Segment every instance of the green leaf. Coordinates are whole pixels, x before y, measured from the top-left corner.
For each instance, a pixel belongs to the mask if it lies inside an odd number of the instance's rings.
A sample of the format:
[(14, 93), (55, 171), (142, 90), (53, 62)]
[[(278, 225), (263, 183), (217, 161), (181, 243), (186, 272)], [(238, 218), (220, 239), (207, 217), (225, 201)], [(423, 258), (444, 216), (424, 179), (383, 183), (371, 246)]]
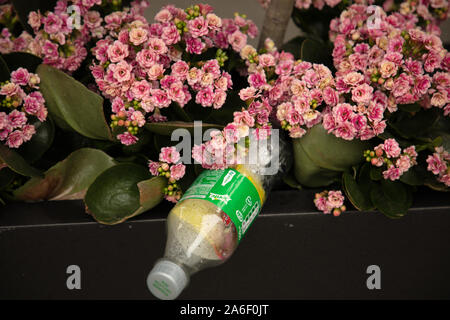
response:
[(27, 0), (12, 0), (12, 2), (14, 9), (17, 13), (19, 17), (20, 21), (22, 25), (29, 33), (33, 34), (33, 30), (28, 23), (28, 16), (31, 11), (35, 11), (40, 10), (41, 13), (44, 13), (49, 10), (52, 10), (56, 4), (56, 0), (35, 0), (31, 1)]
[(37, 118), (34, 122), (30, 123), (35, 126), (36, 132), (33, 136), (31, 140), (25, 143), (18, 149), (18, 153), (23, 157), (30, 163), (33, 163), (41, 158), (45, 152), (49, 149), (52, 144), (54, 139), (55, 131), (54, 125), (52, 121), (49, 116), (45, 122), (40, 122)]
[(130, 163), (121, 163), (107, 170), (100, 175), (89, 188), (85, 197), (85, 201), (87, 212), (91, 214), (96, 221), (103, 224), (112, 225), (120, 223), (145, 211), (157, 205), (163, 198), (164, 189), (167, 185), (167, 179), (160, 177), (151, 178), (151, 175), (146, 167)]
[(184, 109), (179, 104), (175, 102), (171, 106), (175, 114), (179, 117), (184, 121), (190, 122), (193, 120)]
[(84, 136), (92, 139), (105, 140), (113, 140), (111, 133), (103, 112), (103, 98), (97, 94), (88, 89), (82, 84), (63, 72), (55, 68), (42, 64), (36, 69), (41, 79), (40, 87), (45, 99), (49, 112), (53, 117), (57, 125), (64, 129), (70, 128)]
[(14, 52), (7, 54), (3, 55), (3, 58), (8, 66), (9, 70), (14, 71), (22, 67), (33, 73), (35, 73), (38, 66), (42, 63), (42, 59), (32, 54), (23, 52)]
[(16, 176), (16, 175), (13, 171), (8, 168), (2, 168), (4, 169), (0, 169), (0, 190), (3, 190), (9, 186), (13, 181)]
[(297, 181), (293, 172), (287, 173), (289, 174), (284, 175), (282, 179), (285, 184), (294, 189), (302, 190), (303, 188)]
[(383, 179), (383, 175), (382, 174), (383, 169), (379, 167), (371, 166), (370, 169), (370, 178), (375, 181), (379, 181)]
[(340, 177), (341, 173), (337, 171), (330, 170), (319, 167), (307, 154), (302, 146), (301, 139), (293, 139), (294, 161), (294, 173), (297, 180), (300, 184), (311, 188), (326, 186), (331, 184), (336, 181)]
[(281, 50), (292, 53), (294, 57), (296, 60), (301, 58), (301, 50), (303, 41), (305, 41), (305, 37), (299, 36), (290, 40), (282, 45)]
[(42, 177), (43, 173), (29, 164), (27, 162), (19, 153), (7, 147), (0, 143), (0, 161), (6, 164), (12, 170), (24, 176), (31, 177)]
[(317, 125), (307, 131), (303, 137), (298, 139), (298, 143), (300, 143), (308, 156), (315, 164), (321, 168), (337, 171), (345, 171), (357, 164), (363, 162), (363, 152), (366, 150), (371, 148), (371, 144), (366, 141), (354, 140), (348, 141), (327, 133), (327, 132), (321, 125)]
[(362, 192), (370, 199), (370, 192), (374, 184), (374, 183), (371, 178), (370, 173), (372, 166), (372, 165), (368, 163), (364, 163), (361, 167), (359, 171), (358, 178), (358, 185)]
[(302, 42), (301, 49), (301, 55), (300, 53), (301, 60), (306, 61), (313, 63), (324, 64), (331, 68), (332, 62), (330, 48), (323, 43), (319, 41), (311, 39), (307, 39)]
[[(167, 136), (171, 136), (173, 132), (178, 129), (184, 129), (188, 130), (191, 135), (193, 136), (195, 127), (194, 122), (173, 121), (161, 122), (149, 123), (144, 126), (149, 131), (158, 134)], [(200, 134), (204, 130), (212, 129), (216, 129), (220, 130), (224, 128), (222, 125), (206, 123), (201, 123), (198, 127)]]
[(140, 196), (140, 208), (132, 215), (134, 216), (138, 215), (144, 212), (149, 210), (159, 204), (163, 199), (164, 193), (164, 189), (167, 184), (167, 180), (161, 177), (154, 177), (144, 181), (139, 182), (137, 185), (139, 190)]
[(450, 188), (445, 185), (445, 184), (438, 181), (436, 175), (432, 174), (432, 172), (428, 171), (427, 170), (424, 176), (424, 185), (428, 187), (433, 190), (441, 192), (450, 192)]
[(382, 180), (380, 184), (376, 184), (372, 189), (370, 195), (372, 202), (378, 210), (390, 218), (400, 218), (405, 215), (412, 204), (412, 198), (411, 191), (402, 183), (398, 181), (394, 182), (387, 180)]
[(10, 71), (7, 65), (7, 64), (3, 58), (3, 56), (0, 56), (0, 82), (4, 82), (8, 80), (10, 80)]
[(426, 136), (433, 128), (439, 120), (440, 116), (440, 110), (435, 110), (438, 108), (433, 108), (429, 109), (423, 109), (413, 115), (409, 113), (401, 112), (397, 112), (393, 114), (388, 123), (399, 135), (406, 139), (422, 137)]
[(374, 207), (371, 201), (369, 193), (365, 193), (358, 183), (350, 173), (344, 172), (342, 179), (342, 183), (347, 197), (356, 209), (363, 211), (372, 210)]
[(47, 171), (44, 178), (32, 178), (21, 187), (14, 192), (14, 196), (19, 200), (24, 201), (57, 200), (68, 200), (83, 199), (88, 188), (101, 173), (117, 163), (105, 153), (96, 149), (84, 148), (75, 151), (64, 160), (58, 163)]
[(403, 111), (413, 113), (413, 112), (417, 112), (421, 110), (423, 108), (418, 104), (402, 104), (404, 105), (399, 105), (398, 108)]
[(423, 185), (425, 181), (426, 169), (420, 165), (416, 165), (412, 167), (406, 172), (401, 175), (400, 180), (400, 181), (411, 186), (418, 186)]

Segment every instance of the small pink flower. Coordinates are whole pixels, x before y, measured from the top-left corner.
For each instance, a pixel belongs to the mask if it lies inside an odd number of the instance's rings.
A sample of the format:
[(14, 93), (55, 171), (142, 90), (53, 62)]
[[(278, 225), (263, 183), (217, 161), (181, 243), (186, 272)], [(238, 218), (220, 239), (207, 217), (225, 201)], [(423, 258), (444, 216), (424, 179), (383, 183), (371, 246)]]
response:
[(44, 28), (45, 32), (49, 34), (53, 34), (59, 32), (61, 28), (63, 23), (61, 19), (56, 15), (54, 13), (50, 12), (47, 16), (42, 19), (42, 21), (44, 24)]
[(198, 17), (192, 20), (189, 20), (187, 25), (190, 33), (194, 38), (196, 38), (207, 35), (205, 34), (208, 34), (208, 22), (204, 19), (203, 15)]
[(39, 29), (42, 23), (41, 22), (42, 15), (38, 12), (33, 11), (29, 13), (28, 20), (28, 24), (35, 30)]
[(231, 123), (224, 128), (224, 132), (223, 133), (224, 137), (228, 143), (237, 143), (239, 140), (239, 134), (237, 126)]
[(16, 84), (22, 86), (26, 86), (30, 80), (30, 75), (27, 69), (23, 68), (19, 68), (11, 73), (11, 81)]
[(138, 140), (138, 138), (130, 133), (129, 132), (125, 132), (125, 133), (117, 135), (117, 137), (121, 142), (123, 144), (127, 146), (135, 144)]
[(119, 41), (115, 41), (112, 45), (109, 46), (107, 52), (108, 56), (111, 61), (111, 62), (116, 63), (121, 61), (125, 59), (129, 55), (128, 46)]
[(270, 67), (275, 66), (275, 59), (273, 55), (271, 54), (263, 54), (258, 57), (259, 61), (258, 59), (260, 65), (265, 68), (266, 67)]
[(158, 78), (162, 77), (162, 76), (164, 72), (164, 68), (161, 64), (157, 64), (157, 63), (153, 65), (148, 69), (147, 73), (149, 80), (158, 80)]
[(396, 167), (398, 167), (399, 168), (401, 173), (408, 171), (412, 164), (411, 161), (410, 157), (407, 155), (403, 155), (399, 157), (395, 163)]
[(163, 40), (156, 38), (150, 38), (148, 42), (148, 46), (150, 51), (154, 52), (153, 53), (161, 55), (166, 53), (167, 52), (167, 48)]
[(248, 87), (240, 90), (239, 95), (241, 100), (246, 101), (248, 100), (256, 97), (256, 94), (257, 90), (253, 87)]
[(38, 99), (35, 98), (31, 96), (26, 96), (24, 99), (24, 108), (27, 114), (33, 115), (37, 113), (40, 109), (41, 108), (41, 104)]
[(134, 97), (137, 99), (141, 100), (147, 97), (149, 97), (151, 88), (149, 83), (145, 80), (140, 80), (142, 81), (138, 81), (134, 82), (131, 88), (131, 92), (132, 92)]
[(383, 146), (383, 150), (385, 151), (388, 158), (395, 158), (399, 157), (400, 153), (401, 153), (401, 149), (398, 143), (395, 139), (386, 139), (384, 142)]
[(158, 176), (159, 175), (159, 171), (158, 170), (161, 166), (162, 165), (158, 162), (152, 161), (150, 160), (148, 165), (150, 173), (154, 176)]
[(4, 112), (0, 112), (0, 130), (2, 130), (8, 126), (9, 122), (7, 114)]
[(26, 125), (22, 128), (23, 138), (25, 142), (31, 140), (32, 136), (36, 133), (35, 127), (32, 125)]
[(172, 71), (172, 75), (179, 79), (179, 80), (184, 81), (186, 78), (189, 71), (189, 65), (184, 61), (181, 60), (174, 63), (171, 68)]
[(336, 126), (334, 133), (336, 136), (341, 138), (345, 140), (352, 140), (356, 137), (357, 133), (356, 129), (355, 128), (351, 123), (347, 122), (342, 122)]
[(213, 30), (220, 30), (220, 29), (222, 26), (222, 19), (220, 18), (216, 15), (212, 13), (208, 13), (206, 16), (207, 23), (209, 28)]
[(6, 84), (1, 87), (0, 94), (6, 96), (11, 96), (15, 95), (20, 92), (20, 87), (16, 84), (11, 82)]
[(239, 52), (247, 43), (247, 36), (241, 32), (240, 31), (236, 31), (234, 32), (228, 36), (228, 40), (232, 47), (234, 51)]
[(390, 179), (388, 180), (394, 181), (399, 179), (402, 173), (400, 169), (393, 165), (383, 172), (383, 178), (386, 180)]
[(342, 206), (344, 203), (344, 197), (341, 191), (329, 191), (328, 193), (328, 197), (327, 204), (332, 207), (334, 208), (338, 208)]
[(186, 40), (186, 51), (193, 54), (201, 54), (204, 48), (205, 48), (205, 44), (198, 38), (191, 37), (187, 37)]
[(14, 130), (16, 131), (11, 132), (6, 140), (6, 145), (11, 148), (18, 148), (22, 145), (24, 141), (24, 137), (22, 131), (18, 130)]
[(131, 75), (132, 67), (126, 61), (122, 61), (116, 64), (112, 64), (108, 67), (113, 71), (113, 75), (115, 79), (119, 82), (123, 82), (128, 81), (131, 79)]
[(151, 100), (155, 107), (164, 108), (169, 106), (171, 102), (171, 101), (168, 97), (167, 93), (163, 90), (159, 89), (152, 89), (151, 92)]
[(20, 128), (26, 124), (27, 120), (25, 113), (21, 112), (17, 110), (13, 110), (8, 116), (8, 120), (9, 124), (12, 128)]
[(147, 41), (148, 35), (148, 31), (144, 29), (141, 27), (137, 28), (133, 28), (130, 32), (129, 35), (129, 39), (131, 43), (132, 43), (136, 46), (138, 46), (142, 44), (146, 41)]
[(142, 49), (144, 50), (139, 51), (136, 57), (136, 59), (139, 64), (142, 68), (149, 68), (153, 66), (156, 63), (157, 59), (157, 55), (151, 51), (147, 49)]
[(173, 165), (170, 168), (170, 177), (176, 180), (180, 180), (185, 174), (185, 170), (186, 168), (184, 164), (181, 163)]
[(251, 86), (257, 89), (258, 89), (265, 85), (266, 83), (266, 77), (264, 72), (255, 72), (257, 73), (253, 73), (248, 77), (248, 81)]
[(363, 84), (356, 87), (352, 90), (352, 100), (357, 103), (359, 103), (367, 105), (372, 100), (373, 94), (372, 96), (373, 91), (373, 87), (372, 87), (367, 84)]
[(166, 23), (172, 20), (173, 17), (171, 13), (168, 9), (163, 8), (163, 9), (158, 12), (155, 16), (155, 20), (162, 23)]
[(226, 92), (221, 90), (215, 90), (214, 95), (213, 101), (213, 105), (214, 109), (218, 109), (222, 107), (224, 104), (226, 100)]
[(203, 107), (207, 107), (212, 105), (214, 100), (214, 94), (213, 90), (211, 86), (207, 87), (202, 89), (197, 93), (195, 102), (198, 104), (202, 105)]
[(161, 152), (159, 156), (159, 161), (164, 162), (170, 164), (176, 164), (180, 159), (180, 154), (176, 149), (175, 147), (165, 147), (161, 149)]
[(446, 164), (437, 153), (433, 153), (435, 154), (428, 156), (427, 160), (426, 161), (428, 164), (427, 170), (432, 172), (433, 174), (437, 175), (443, 172), (447, 169), (447, 165)]
[(448, 187), (450, 187), (450, 174), (445, 174), (438, 178), (440, 179), (437, 179)]
[(324, 197), (319, 197), (314, 200), (314, 203), (317, 209), (325, 213), (325, 214), (329, 214), (330, 212), (330, 211), (327, 206), (327, 199)]
[(446, 105), (449, 101), (449, 100), (447, 96), (447, 92), (445, 91), (441, 91), (443, 92), (438, 92), (434, 93), (431, 99), (431, 105), (434, 106), (441, 108)]
[(171, 25), (164, 27), (163, 30), (161, 37), (161, 38), (165, 43), (167, 45), (171, 45), (177, 43), (181, 40), (181, 37), (175, 25), (171, 24)]

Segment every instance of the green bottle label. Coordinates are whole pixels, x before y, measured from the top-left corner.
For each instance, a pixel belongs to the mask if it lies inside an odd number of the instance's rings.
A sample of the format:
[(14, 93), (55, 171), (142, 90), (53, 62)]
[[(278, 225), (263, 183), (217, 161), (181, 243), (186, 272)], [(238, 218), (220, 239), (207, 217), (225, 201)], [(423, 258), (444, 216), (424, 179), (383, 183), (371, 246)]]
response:
[(206, 170), (202, 172), (192, 185), (185, 193), (180, 202), (189, 199), (200, 199), (209, 201), (225, 212), (234, 224), (238, 234), (238, 241), (240, 241), (260, 211), (262, 206), (260, 197), (256, 188), (248, 178), (233, 168), (224, 170)]

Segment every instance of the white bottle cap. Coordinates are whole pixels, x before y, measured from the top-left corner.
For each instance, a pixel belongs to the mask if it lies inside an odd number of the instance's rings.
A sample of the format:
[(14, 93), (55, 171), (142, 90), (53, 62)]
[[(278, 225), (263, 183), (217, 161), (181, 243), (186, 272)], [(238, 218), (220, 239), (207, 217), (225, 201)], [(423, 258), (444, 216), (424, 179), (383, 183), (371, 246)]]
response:
[(188, 284), (189, 278), (185, 271), (178, 265), (168, 260), (161, 260), (156, 263), (154, 267), (147, 277), (147, 285), (152, 294), (158, 298), (162, 300), (172, 300), (176, 299), (183, 290)]

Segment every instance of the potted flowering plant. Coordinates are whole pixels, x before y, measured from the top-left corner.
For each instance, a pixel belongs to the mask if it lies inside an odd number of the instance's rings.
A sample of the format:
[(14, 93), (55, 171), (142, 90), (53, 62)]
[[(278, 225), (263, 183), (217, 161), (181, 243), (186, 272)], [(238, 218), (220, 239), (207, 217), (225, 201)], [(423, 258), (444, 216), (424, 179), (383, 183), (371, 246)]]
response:
[[(415, 188), (424, 185), (443, 191), (448, 190), (449, 182), (449, 67), (450, 56), (440, 41), (438, 23), (446, 18), (447, 10), (439, 2), (421, 3), (417, 8), (405, 3), (385, 2), (383, 8), (341, 1), (313, 1), (314, 10), (331, 9), (329, 18), (317, 21), (324, 26), (284, 44), (263, 37), (257, 49), (246, 42), (257, 35), (256, 25), (244, 15), (237, 14), (231, 19), (220, 18), (209, 5), (196, 5), (183, 9), (169, 5), (162, 8), (151, 23), (142, 16), (147, 2), (97, 1), (73, 1), (56, 2), (33, 8), (19, 1), (3, 5), (0, 20), (2, 24), (0, 70), (2, 74), (0, 125), (1, 201), (84, 200), (87, 212), (97, 221), (104, 224), (117, 224), (152, 208), (165, 199), (176, 203), (202, 169), (222, 169), (240, 162), (238, 141), (268, 138), (272, 128), (280, 128), (291, 138), (295, 156), (293, 172), (283, 180), (293, 188), (342, 188), (317, 193), (314, 202), (319, 210), (337, 215), (345, 210), (344, 193), (355, 208), (362, 210), (377, 209), (392, 218), (403, 216), (411, 205)], [(202, 129), (215, 129), (207, 142), (193, 145), (192, 156), (197, 164), (179, 162), (184, 157), (169, 138), (176, 129), (194, 132), (196, 120), (202, 120)], [(311, 3), (296, 1), (293, 19), (304, 23), (304, 13), (309, 14)], [(268, 10), (278, 4), (273, 0)]]
[[(325, 81), (320, 70), (313, 73), (318, 79), (313, 83), (309, 74), (289, 74), (284, 86), (288, 100), (277, 107), (277, 118), (294, 139), (295, 161), (295, 177), (304, 186), (318, 187), (336, 183), (341, 184), (348, 198), (355, 207), (364, 210), (377, 209), (390, 217), (404, 216), (412, 202), (412, 191), (422, 184), (441, 191), (448, 190), (447, 173), (449, 123), (448, 116), (448, 53), (443, 47), (440, 35), (439, 23), (447, 18), (448, 8), (445, 2), (419, 3), (416, 7), (407, 1), (399, 3), (391, 1), (379, 3), (328, 1), (305, 2), (297, 1), (293, 13), (294, 22), (306, 22), (305, 16), (321, 10), (327, 18), (316, 20), (327, 25), (326, 34), (315, 28), (313, 32), (303, 28), (307, 35), (291, 40), (283, 47), (296, 56), (308, 61), (325, 63), (336, 73)], [(317, 51), (331, 47), (332, 63), (319, 54), (310, 59), (311, 46), (316, 46)], [(317, 194), (316, 204), (320, 210), (330, 212), (329, 206), (323, 205), (326, 193)], [(319, 116), (314, 127), (309, 124), (312, 113)]]
[[(245, 65), (241, 52), (249, 37), (255, 37), (257, 30), (253, 22), (238, 14), (233, 19), (223, 19), (217, 16), (209, 5), (197, 5), (184, 9), (166, 6), (155, 16), (155, 23), (149, 23), (142, 15), (146, 2), (127, 3), (104, 1), (58, 1), (48, 11), (41, 10), (31, 11), (20, 2), (4, 5), (3, 54), (1, 60), (4, 72), (3, 96), (1, 161), (2, 165), (2, 197), (9, 200), (30, 201), (76, 199), (85, 199), (87, 211), (98, 221), (107, 224), (119, 223), (153, 207), (164, 198), (176, 202), (196, 176), (195, 166), (179, 163), (180, 154), (171, 146), (170, 135), (175, 129), (184, 128), (191, 132), (194, 128), (194, 120), (203, 120), (202, 129), (222, 128), (232, 120), (234, 112), (242, 112), (245, 103), (239, 99), (238, 92), (244, 81)], [(37, 118), (39, 125), (27, 124), (27, 116)], [(20, 30), (19, 17), (27, 17), (22, 23), (27, 26), (26, 30)]]

